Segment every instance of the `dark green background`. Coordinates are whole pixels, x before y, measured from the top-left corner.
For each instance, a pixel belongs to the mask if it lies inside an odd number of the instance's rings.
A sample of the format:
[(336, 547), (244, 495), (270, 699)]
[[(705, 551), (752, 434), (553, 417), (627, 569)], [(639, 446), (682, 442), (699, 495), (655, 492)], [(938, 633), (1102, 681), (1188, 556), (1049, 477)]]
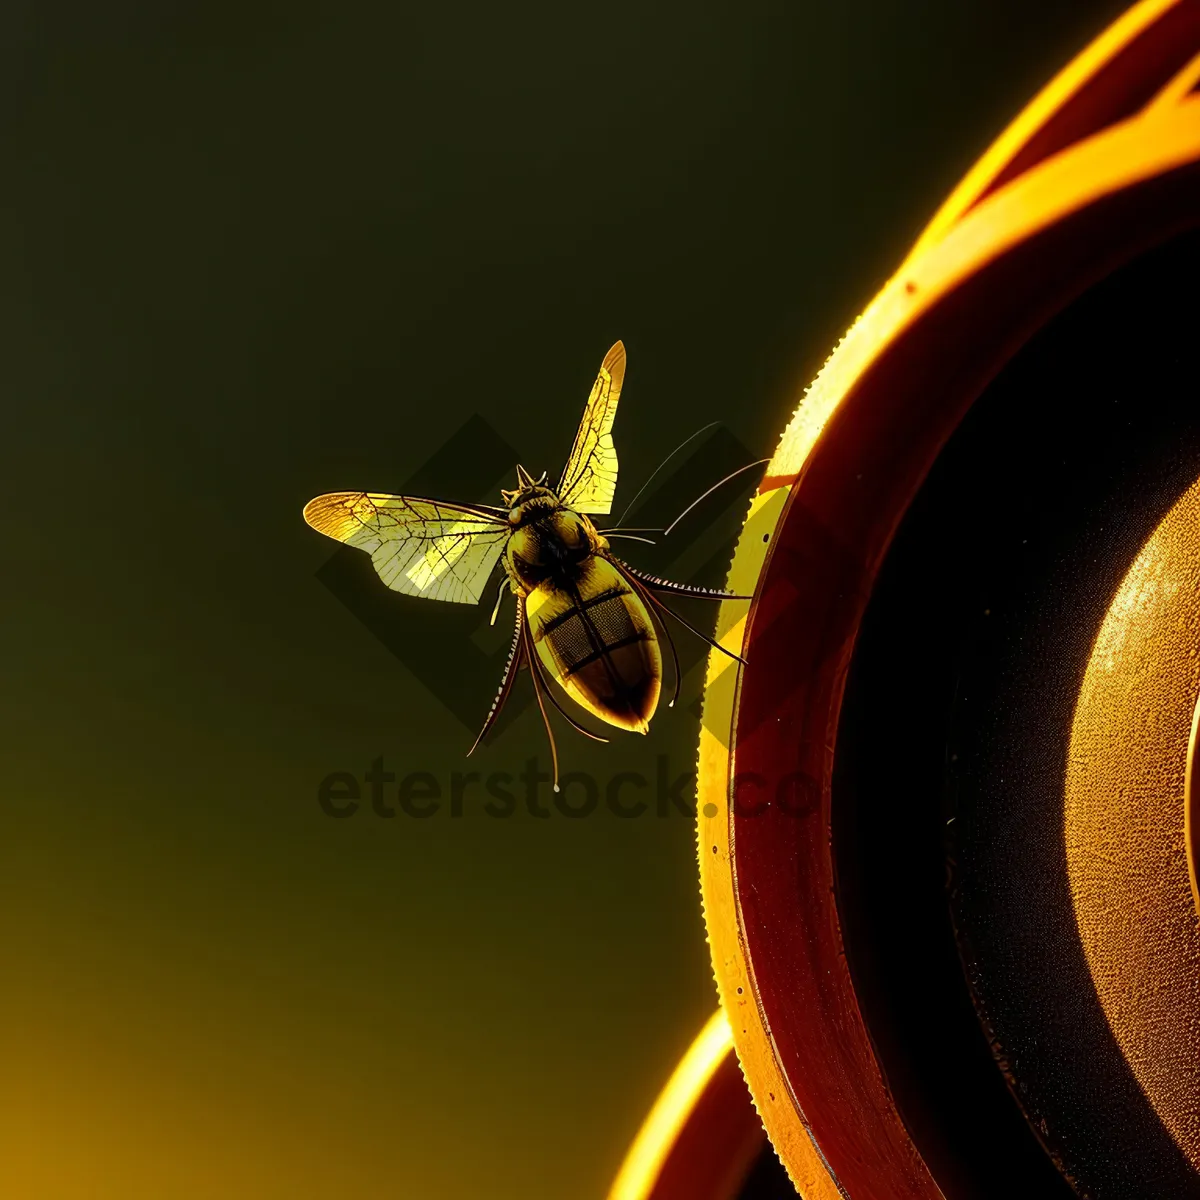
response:
[[(601, 1197), (657, 1088), (714, 1004), (687, 819), (484, 817), (328, 819), (316, 805), (317, 783), (331, 770), (458, 770), (470, 736), (313, 576), (331, 548), (299, 520), (303, 501), (325, 489), (398, 487), (476, 410), (520, 447), (530, 468), (558, 470), (598, 361), (615, 336), (628, 344), (629, 370), (617, 434), (625, 498), (687, 431), (719, 418), (755, 453), (769, 453), (806, 380), (975, 156), (1041, 84), (1122, 7), (1115, 3), (941, 2), (408, 6), (369, 1), (11, 5), (0, 15), (1, 265), (4, 790), (0, 820), (0, 1194), (24, 1198)], [(596, 772), (690, 768), (698, 730), (689, 713), (660, 711), (650, 737), (598, 748), (563, 735), (568, 764)], [(530, 708), (477, 764), (513, 773), (544, 747)]]

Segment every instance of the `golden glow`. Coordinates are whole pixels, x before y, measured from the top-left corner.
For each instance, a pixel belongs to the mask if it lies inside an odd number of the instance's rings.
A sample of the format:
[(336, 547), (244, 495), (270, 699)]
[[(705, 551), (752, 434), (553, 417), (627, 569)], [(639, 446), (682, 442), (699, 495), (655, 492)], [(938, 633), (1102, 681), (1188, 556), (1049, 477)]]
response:
[(644, 1200), (651, 1196), (664, 1162), (686, 1123), (695, 1104), (722, 1062), (732, 1049), (732, 1036), (728, 1021), (721, 1010), (711, 1017), (684, 1056), (661, 1092), (633, 1143), (608, 1196), (608, 1200)]
[(1197, 755), (1200, 751), (1200, 699), (1198, 699), (1193, 719), (1187, 754), (1187, 764), (1185, 778), (1184, 834), (1187, 856), (1189, 877), (1194, 905), (1200, 915), (1200, 865), (1197, 860), (1197, 837), (1200, 831), (1196, 806), (1200, 801), (1197, 789), (1200, 783), (1197, 779)]
[(1096, 992), (1115, 1040), (1153, 1108), (1191, 1163), (1200, 1168), (1200, 1063), (1194, 1030), (1200, 1017), (1200, 938), (1184, 840), (1184, 787), (1196, 700), (1200, 685), (1200, 481), (1178, 501), (1151, 536), (1124, 578), (1101, 625), (1085, 673), (1074, 714), (1065, 785), (1064, 830), (1068, 875), (1077, 926)]
[(1200, 149), (1200, 96), (1114, 126), (1033, 167), (1021, 177), (1020, 187), (1006, 187), (983, 201), (919, 255), (912, 254), (851, 327), (805, 393), (767, 469), (766, 481), (777, 486), (793, 483), (843, 397), (887, 344), (899, 338), (923, 311), (1002, 252), (1072, 212), (1084, 208), (1106, 194), (1194, 161)]
[(1185, 102), (1200, 82), (1200, 54), (1196, 55), (1175, 77), (1168, 86), (1156, 96), (1147, 112), (1152, 108), (1168, 107)]
[(997, 138), (945, 201), (916, 242), (909, 257), (915, 257), (940, 240), (962, 217), (1007, 165), (1054, 113), (1125, 46), (1164, 13), (1177, 5), (1180, 0), (1143, 0), (1122, 15), (1050, 81)]

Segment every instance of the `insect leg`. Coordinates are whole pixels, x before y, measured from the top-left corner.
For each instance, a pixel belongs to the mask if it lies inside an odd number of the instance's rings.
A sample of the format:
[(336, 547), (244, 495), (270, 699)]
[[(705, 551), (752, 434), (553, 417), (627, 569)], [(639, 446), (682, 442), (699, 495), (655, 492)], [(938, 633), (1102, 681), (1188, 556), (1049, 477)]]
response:
[(624, 572), (635, 578), (644, 586), (652, 590), (677, 595), (716, 600), (750, 600), (751, 596), (733, 593), (718, 589), (711, 589), (681, 584), (644, 573), (614, 558)]
[(530, 672), (536, 697), (551, 748), (553, 780), (553, 789), (556, 793), (560, 790), (558, 782), (558, 758), (555, 740), (542, 697), (538, 672), (534, 661), (535, 653), (527, 627), (521, 621), (519, 628), (523, 635), (523, 644), (530, 661)]
[(499, 688), (482, 728), (467, 754), (468, 758), (480, 744), (498, 717), (503, 706), (508, 697), (526, 650), (525, 641), (522, 636), (524, 627), (524, 612), (522, 603), (518, 603), (514, 634), (509, 654)]
[(543, 666), (535, 651), (530, 649), (530, 666), (531, 672), (537, 672), (545, 692), (561, 715), (580, 733), (596, 741), (608, 743), (609, 739), (593, 732), (575, 720), (559, 701), (546, 677)]
[(673, 708), (679, 696), (681, 684), (681, 670), (677, 650), (669, 629), (659, 614), (652, 605), (648, 611), (652, 620), (660, 631), (668, 646), (672, 657), (674, 686), (672, 697), (667, 706)]
[(490, 620), (490, 625), (495, 625), (503, 598), (505, 593), (505, 588), (508, 583), (507, 577), (503, 577), (500, 582), (496, 602)]
[(743, 664), (749, 665), (743, 657), (727, 649), (714, 639), (698, 630), (676, 612), (661, 601), (637, 576), (617, 560), (613, 560), (640, 595), (658, 609), (672, 617), (692, 633), (713, 648)]

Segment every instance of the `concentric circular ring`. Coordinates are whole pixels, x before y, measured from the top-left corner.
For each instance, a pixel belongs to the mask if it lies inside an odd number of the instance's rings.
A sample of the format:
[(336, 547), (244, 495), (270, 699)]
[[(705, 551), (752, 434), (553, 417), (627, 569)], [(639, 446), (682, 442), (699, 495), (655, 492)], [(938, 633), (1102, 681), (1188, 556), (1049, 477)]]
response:
[(699, 859), (707, 925), (718, 984), (744, 1070), (772, 1140), (806, 1200), (941, 1197), (938, 1181), (913, 1142), (886, 1085), (847, 965), (834, 888), (830, 788), (842, 693), (862, 614), (893, 532), (938, 451), (989, 378), (1049, 316), (1114, 267), (1200, 218), (1200, 97), (1175, 86), (1200, 50), (1200, 13), (1194, 4), (1141, 4), (1067, 69), (1015, 123), (948, 202), (914, 252), (847, 334), (801, 402), (755, 498), (731, 570), (730, 587), (756, 595), (748, 617), (731, 605), (721, 614), (724, 645), (742, 649), (750, 664), (738, 674), (724, 662), (710, 661), (700, 753)]

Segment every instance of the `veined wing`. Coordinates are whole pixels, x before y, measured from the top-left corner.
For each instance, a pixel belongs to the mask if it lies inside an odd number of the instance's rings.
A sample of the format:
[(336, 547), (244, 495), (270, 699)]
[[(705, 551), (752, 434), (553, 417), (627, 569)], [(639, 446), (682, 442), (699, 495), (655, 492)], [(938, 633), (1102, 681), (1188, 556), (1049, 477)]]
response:
[(623, 382), (626, 360), (624, 344), (618, 340), (605, 357), (587, 402), (584, 414), (557, 490), (558, 497), (569, 507), (583, 513), (610, 514), (617, 482), (618, 460), (611, 433)]
[(303, 511), (306, 522), (319, 532), (369, 553), (379, 575), (389, 588), (410, 595), (461, 603), (477, 603), (510, 534), (506, 519), (482, 509), (405, 496), (356, 492), (341, 492), (319, 496), (308, 503)]

